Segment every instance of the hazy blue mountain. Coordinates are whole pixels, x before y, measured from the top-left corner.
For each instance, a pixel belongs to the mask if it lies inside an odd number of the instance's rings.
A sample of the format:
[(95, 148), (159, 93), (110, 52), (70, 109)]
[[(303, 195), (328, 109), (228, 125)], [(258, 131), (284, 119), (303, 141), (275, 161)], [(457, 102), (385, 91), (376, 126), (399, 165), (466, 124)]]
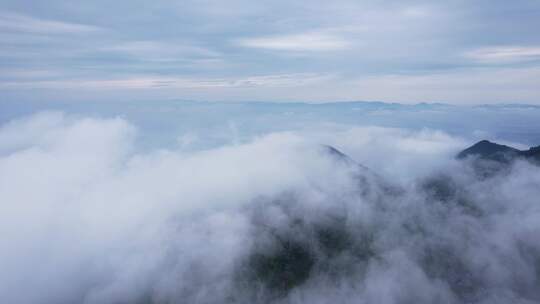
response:
[(323, 125), (325, 130), (334, 126), (372, 126), (421, 130), (425, 129), (440, 130), (451, 135), (479, 140), (486, 137), (529, 145), (536, 145), (540, 140), (540, 107), (527, 105), (508, 105), (462, 106), (432, 103), (407, 104), (374, 102), (339, 102), (318, 104), (302, 103), (254, 102), (200, 102), (167, 100), (142, 102), (119, 101), (82, 103), (54, 101), (32, 102), (20, 102), (1, 100), (0, 123), (5, 123), (11, 120), (45, 111), (59, 111), (69, 115), (104, 118), (121, 117), (139, 128), (139, 142), (147, 148), (174, 148), (178, 143), (178, 136), (187, 135), (197, 138), (188, 149), (197, 150), (215, 147), (226, 144), (250, 141), (254, 137), (274, 132), (302, 130), (312, 130)]

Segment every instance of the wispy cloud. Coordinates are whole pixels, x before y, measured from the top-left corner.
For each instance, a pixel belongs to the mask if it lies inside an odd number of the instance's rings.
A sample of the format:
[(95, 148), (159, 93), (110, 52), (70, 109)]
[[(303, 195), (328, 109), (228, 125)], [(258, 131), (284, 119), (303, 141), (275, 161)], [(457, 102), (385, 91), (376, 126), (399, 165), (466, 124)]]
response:
[(314, 32), (307, 32), (303, 33), (269, 36), (249, 38), (238, 40), (237, 44), (244, 47), (265, 49), (283, 51), (333, 51), (346, 49), (350, 47), (350, 42), (344, 38), (336, 34), (323, 31), (316, 31)]
[[(34, 99), (48, 97), (32, 95), (32, 87), (59, 87), (63, 83), (72, 87), (93, 87), (102, 82), (107, 87), (150, 87), (155, 83), (162, 88), (194, 86), (257, 87), (252, 90), (224, 90), (213, 89), (192, 98), (220, 100), (228, 93), (231, 99), (258, 100), (346, 100), (362, 98), (366, 89), (371, 93), (367, 96), (392, 96), (388, 101), (424, 100), (433, 98), (444, 101), (455, 100), (455, 88), (446, 91), (448, 84), (438, 81), (440, 75), (459, 70), (457, 77), (472, 75), (492, 83), (491, 74), (500, 74), (508, 68), (537, 68), (540, 63), (540, 46), (538, 37), (540, 2), (530, 1), (520, 2), (499, 0), (474, 2), (468, 1), (446, 2), (353, 0), (294, 2), (280, 0), (257, 2), (242, 0), (185, 0), (175, 3), (159, 0), (143, 9), (129, 1), (121, 0), (104, 11), (102, 5), (93, 2), (83, 5), (69, 5), (64, 1), (37, 2), (0, 5), (0, 67), (19, 70), (13, 73), (0, 73), (1, 87), (21, 88), (6, 93), (0, 92), (0, 98), (27, 96)], [(539, 77), (523, 82), (518, 74), (512, 81), (520, 86), (505, 89), (505, 96), (516, 94), (511, 100), (537, 103)], [(305, 75), (310, 73), (345, 75), (300, 90), (290, 86), (305, 83), (303, 77), (252, 78), (245, 75)], [(352, 83), (357, 79), (376, 78), (383, 85), (390, 83), (406, 90), (407, 96), (388, 90), (378, 92)], [(420, 85), (407, 91), (402, 84), (432, 73), (442, 89), (436, 91)], [(465, 97), (484, 102), (493, 98), (494, 86), (483, 87)], [(148, 94), (157, 99), (168, 93), (149, 89)], [(72, 99), (83, 95), (56, 94), (53, 98)], [(177, 95), (188, 95), (194, 90), (174, 90)], [(537, 83), (523, 94), (523, 83)], [(61, 75), (42, 72), (61, 68)], [(480, 67), (490, 69), (483, 74), (474, 70)], [(112, 97), (110, 90), (100, 98)], [(284, 86), (277, 90), (268, 84)], [(130, 93), (126, 90), (123, 94), (128, 98)]]
[(534, 60), (540, 59), (540, 46), (531, 46), (527, 47), (521, 46), (505, 46), (503, 47), (490, 47), (477, 49), (469, 52), (465, 53), (465, 57), (484, 63), (509, 63), (525, 61)]
[(51, 34), (80, 33), (87, 33), (101, 30), (101, 28), (95, 26), (76, 23), (72, 23), (54, 20), (42, 19), (20, 14), (8, 12), (0, 12), (0, 31), (9, 31), (30, 33)]
[(18, 68), (0, 68), (0, 79), (23, 80), (28, 80), (49, 79), (53, 77), (59, 77), (63, 75), (65, 76), (66, 71), (57, 69), (58, 70), (48, 69), (36, 69), (38, 68), (33, 69), (27, 68), (28, 69)]
[(170, 77), (134, 77), (118, 79), (86, 79), (72, 80), (74, 79), (43, 81), (39, 80), (33, 81), (22, 81), (0, 82), (0, 88), (9, 89), (29, 89), (33, 88), (54, 89), (135, 89), (170, 88), (238, 88), (261, 87), (294, 87), (307, 85), (325, 81), (332, 78), (332, 75), (311, 73), (300, 73), (296, 74), (289, 74), (267, 75), (245, 77), (225, 78), (192, 78)]
[(166, 42), (142, 40), (140, 41), (132, 41), (119, 44), (110, 47), (104, 48), (104, 50), (120, 52), (131, 54), (136, 56), (173, 55), (195, 56), (202, 57), (218, 57), (222, 55), (215, 51), (209, 50), (209, 49), (183, 43)]
[(402, 74), (388, 75), (377, 75), (363, 78), (352, 81), (359, 92), (356, 96), (361, 100), (406, 100), (422, 102), (440, 101), (458, 104), (477, 103), (501, 103), (516, 102), (522, 100), (533, 103), (540, 98), (540, 93), (538, 89), (538, 80), (540, 76), (540, 68), (525, 67), (523, 68), (484, 68), (455, 70), (442, 73), (433, 73), (413, 75)]
[(142, 41), (130, 41), (107, 47), (101, 49), (104, 51), (116, 52), (125, 54), (136, 57), (158, 60), (166, 60), (183, 58), (187, 57), (208, 58), (213, 58), (220, 57), (221, 53), (208, 49), (184, 43), (153, 41), (144, 40)]

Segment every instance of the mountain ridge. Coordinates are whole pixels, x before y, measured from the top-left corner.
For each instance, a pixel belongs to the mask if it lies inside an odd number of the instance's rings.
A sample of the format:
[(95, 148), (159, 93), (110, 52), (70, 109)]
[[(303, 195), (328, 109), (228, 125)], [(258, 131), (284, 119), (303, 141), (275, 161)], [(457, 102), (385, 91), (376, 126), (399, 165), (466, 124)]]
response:
[(519, 158), (535, 161), (540, 161), (540, 146), (531, 147), (527, 150), (521, 150), (505, 145), (500, 144), (486, 140), (482, 140), (463, 150), (455, 156), (458, 159), (464, 159), (470, 157), (475, 157), (485, 160), (489, 160), (507, 163)]

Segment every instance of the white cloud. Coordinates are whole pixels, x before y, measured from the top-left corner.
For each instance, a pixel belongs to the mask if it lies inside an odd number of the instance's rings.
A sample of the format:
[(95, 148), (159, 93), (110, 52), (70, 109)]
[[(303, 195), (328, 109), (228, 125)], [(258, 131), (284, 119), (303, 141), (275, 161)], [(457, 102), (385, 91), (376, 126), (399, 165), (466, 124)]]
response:
[(178, 61), (187, 60), (191, 58), (214, 58), (216, 61), (221, 55), (220, 53), (212, 50), (188, 44), (171, 42), (155, 41), (130, 41), (111, 46), (101, 48), (100, 50), (110, 52), (115, 52), (132, 56), (142, 60), (163, 61)]
[(309, 73), (299, 73), (297, 74), (289, 74), (267, 75), (243, 77), (225, 78), (191, 78), (169, 77), (133, 77), (121, 79), (96, 79), (64, 80), (44, 80), (10, 81), (0, 82), (0, 87), (12, 89), (36, 88), (55, 89), (146, 89), (173, 88), (241, 88), (264, 87), (272, 88), (279, 87), (295, 87), (304, 86), (321, 82), (331, 79), (334, 75), (325, 75)]
[(305, 32), (303, 33), (249, 38), (238, 40), (237, 44), (244, 47), (266, 49), (270, 50), (285, 51), (301, 52), (305, 51), (309, 52), (326, 51), (334, 51), (348, 49), (352, 43), (346, 39), (336, 34), (324, 31)]
[[(32, 79), (10, 79), (0, 80), (0, 88), (7, 90), (48, 89), (49, 90), (96, 90), (93, 95), (97, 98), (106, 98), (110, 92), (121, 95), (123, 99), (138, 99), (139, 95), (133, 96), (131, 89), (146, 90), (144, 99), (153, 98), (163, 99), (172, 98), (221, 101), (252, 101), (257, 100), (323, 102), (349, 100), (374, 100), (390, 102), (415, 103), (422, 102), (440, 102), (458, 104), (532, 103), (537, 104), (540, 97), (538, 82), (540, 75), (540, 69), (534, 67), (506, 68), (486, 68), (448, 70), (444, 72), (430, 72), (411, 74), (381, 74), (357, 76), (323, 73), (297, 73), (260, 75), (240, 77), (196, 77), (140, 75), (101, 79), (79, 78), (75, 77), (68, 79), (62, 75), (61, 79), (56, 80)], [(70, 94), (55, 98), (77, 100), (89, 97), (76, 94)], [(32, 101), (39, 96), (31, 96)]]
[[(443, 299), (449, 303), (459, 303), (475, 295), (486, 301), (504, 296), (505, 302), (538, 297), (533, 266), (540, 251), (537, 235), (539, 227), (536, 211), (540, 174), (538, 169), (521, 162), (509, 176), (481, 182), (465, 174), (467, 170), (452, 162), (442, 170), (458, 189), (456, 201), (436, 201), (414, 185), (405, 184), (401, 195), (387, 195), (364, 170), (361, 177), (369, 179), (366, 185), (350, 174), (358, 171), (324, 153), (316, 143), (325, 136), (287, 133), (272, 134), (245, 144), (189, 153), (173, 151), (142, 153), (133, 150), (133, 127), (121, 119), (76, 119), (53, 113), (16, 121), (0, 129), (0, 147), (10, 147), (0, 158), (0, 192), (4, 203), (0, 205), (0, 243), (4, 249), (0, 253), (0, 290), (5, 300), (14, 303), (108, 303), (150, 301), (200, 301), (222, 304), (224, 298), (232, 297), (245, 304), (266, 295), (248, 283), (235, 285), (242, 270), (251, 266), (245, 259), (262, 247), (272, 254), (272, 234), (315, 245), (317, 241), (310, 233), (321, 225), (334, 225), (336, 217), (358, 247), (333, 258), (314, 250), (317, 260), (329, 264), (313, 271), (307, 281), (284, 297), (292, 302), (297, 299), (346, 303), (360, 299), (377, 299), (385, 303), (416, 301), (429, 303)], [(395, 129), (360, 128), (326, 135), (341, 140), (344, 149), (364, 153), (364, 164), (381, 163), (401, 174), (423, 178), (417, 165), (440, 165), (459, 141), (443, 133), (430, 131), (414, 132)], [(461, 204), (472, 204), (482, 215), (472, 215)], [(297, 217), (310, 226), (304, 230)], [(354, 250), (367, 253), (356, 256)], [(407, 159), (406, 165), (395, 166)], [(403, 274), (411, 274), (403, 281)]]
[(523, 68), (490, 68), (460, 69), (443, 72), (411, 75), (404, 74), (386, 75), (379, 75), (351, 80), (345, 80), (345, 83), (354, 83), (355, 91), (349, 90), (350, 94), (361, 100), (405, 101), (414, 102), (443, 102), (456, 104), (509, 103), (521, 101), (537, 104), (540, 97), (540, 91), (537, 84), (540, 77), (540, 69), (533, 67)]
[(470, 51), (465, 53), (465, 57), (475, 60), (482, 63), (511, 63), (525, 61), (536, 60), (540, 59), (540, 46), (531, 46), (527, 47), (521, 46), (504, 46), (502, 47), (492, 47), (482, 48)]
[(29, 16), (7, 12), (0, 12), (0, 31), (10, 31), (43, 34), (64, 34), (87, 33), (101, 30), (101, 28), (95, 26), (82, 24), (65, 22), (61, 21), (36, 18)]
[[(443, 133), (431, 131), (414, 132), (396, 129), (368, 128), (351, 129), (330, 134), (278, 133), (262, 137), (248, 143), (192, 152), (170, 150), (139, 152), (134, 145), (135, 128), (122, 119), (95, 119), (70, 117), (59, 113), (46, 113), (16, 121), (0, 127), (0, 247), (0, 292), (5, 302), (26, 304), (57, 303), (88, 303), (189, 302), (222, 303), (225, 298), (240, 303), (269, 302), (356, 303), (361, 299), (381, 302), (462, 303), (472, 299), (486, 303), (498, 298), (504, 303), (538, 299), (537, 280), (534, 266), (540, 255), (538, 208), (540, 173), (537, 167), (519, 162), (509, 175), (478, 181), (464, 165), (452, 161), (449, 152), (455, 149), (460, 140)], [(316, 264), (304, 283), (277, 298), (266, 298), (265, 276), (250, 278), (250, 256), (260, 254), (270, 256), (280, 250), (282, 240), (305, 245), (316, 258)], [(378, 162), (396, 174), (419, 178), (417, 182), (394, 185), (402, 191), (387, 193), (380, 184), (380, 178), (331, 156), (319, 146), (319, 139), (332, 139), (366, 165)], [(417, 168), (430, 164), (434, 173), (450, 179), (450, 186), (456, 190), (447, 201), (434, 198), (421, 185), (427, 171)], [(324, 253), (316, 234), (321, 228), (328, 233), (344, 233), (346, 250)], [(391, 173), (388, 182), (395, 183)]]

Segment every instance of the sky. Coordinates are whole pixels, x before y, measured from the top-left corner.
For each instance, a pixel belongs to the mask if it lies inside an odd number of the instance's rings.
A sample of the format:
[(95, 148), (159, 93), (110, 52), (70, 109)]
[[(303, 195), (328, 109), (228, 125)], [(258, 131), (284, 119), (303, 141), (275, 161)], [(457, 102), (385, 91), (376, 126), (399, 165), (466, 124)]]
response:
[(417, 1), (348, 1), (283, 1), (212, 0), (156, 1), (129, 0), (72, 2), (64, 1), (0, 0), (0, 101), (153, 101), (158, 100), (316, 102), (366, 100), (409, 103), (434, 102), (461, 104), (518, 103), (540, 104), (540, 2), (534, 0), (512, 1), (495, 0)]
[[(27, 304), (118, 303), (479, 303), (540, 303), (540, 207), (540, 172), (538, 164), (522, 159), (504, 165), (472, 158), (456, 159), (458, 152), (483, 139), (525, 150), (540, 143), (540, 0), (367, 1), (203, 0), (118, 0), (114, 1), (0, 0), (0, 249), (0, 297), (7, 303)], [(291, 288), (277, 291), (272, 285), (290, 282), (292, 272), (304, 277)]]

